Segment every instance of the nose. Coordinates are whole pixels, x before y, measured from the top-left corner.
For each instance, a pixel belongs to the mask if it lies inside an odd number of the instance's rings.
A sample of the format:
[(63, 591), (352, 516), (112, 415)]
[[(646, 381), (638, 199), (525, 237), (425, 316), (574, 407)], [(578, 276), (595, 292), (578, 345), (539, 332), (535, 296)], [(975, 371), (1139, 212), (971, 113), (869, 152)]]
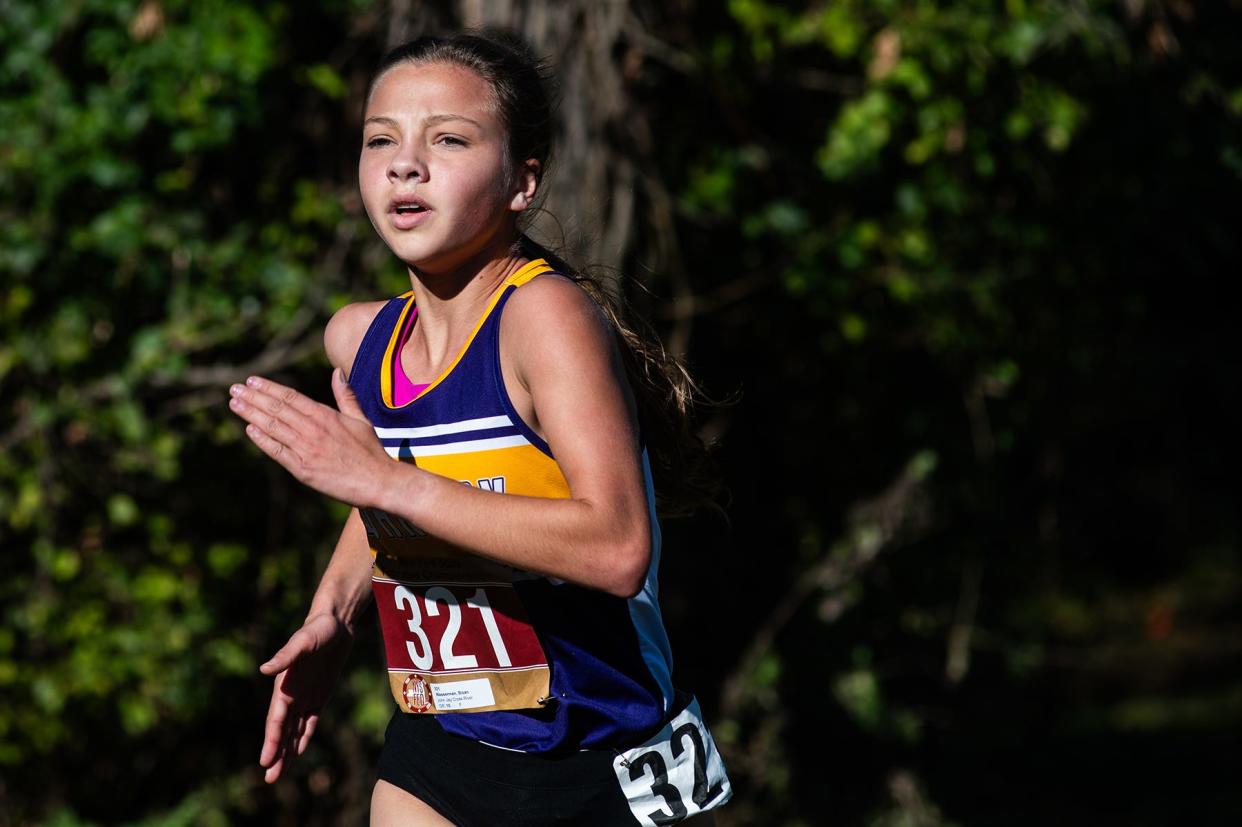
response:
[(423, 183), (427, 180), (427, 170), (423, 159), (416, 144), (412, 142), (405, 144), (395, 153), (391, 157), (387, 173), (390, 180), (395, 182), (413, 179)]

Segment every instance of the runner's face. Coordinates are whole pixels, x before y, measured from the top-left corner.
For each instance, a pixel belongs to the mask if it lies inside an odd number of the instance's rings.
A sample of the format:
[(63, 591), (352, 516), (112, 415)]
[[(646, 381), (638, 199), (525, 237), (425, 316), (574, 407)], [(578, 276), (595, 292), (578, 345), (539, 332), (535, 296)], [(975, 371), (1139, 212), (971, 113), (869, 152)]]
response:
[(386, 72), (375, 85), (367, 107), (359, 166), (360, 188), (365, 208), (378, 233), (399, 258), (409, 265), (428, 271), (448, 270), (482, 254), (507, 249), (514, 237), (514, 217), (527, 203), (512, 184), (514, 178), (505, 167), (507, 131), (494, 110), (489, 83), (472, 71), (452, 64), (437, 63), (424, 65), (398, 64)]

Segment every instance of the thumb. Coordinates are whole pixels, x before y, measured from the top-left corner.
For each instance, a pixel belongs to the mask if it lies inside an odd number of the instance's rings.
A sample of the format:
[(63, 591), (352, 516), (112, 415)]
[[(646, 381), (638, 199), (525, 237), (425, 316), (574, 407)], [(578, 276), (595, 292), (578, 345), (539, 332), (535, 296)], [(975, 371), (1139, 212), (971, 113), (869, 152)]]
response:
[(346, 380), (341, 368), (335, 368), (332, 375), (332, 388), (337, 405), (340, 412), (352, 418), (367, 419), (361, 408), (356, 396)]
[(287, 669), (293, 662), (297, 660), (300, 653), (288, 651), (288, 646), (280, 650), (270, 659), (266, 662), (260, 665), (259, 670), (262, 674), (269, 676), (275, 675)]
[(284, 671), (303, 656), (313, 650), (313, 645), (310, 639), (302, 630), (298, 630), (281, 649), (266, 662), (260, 665), (259, 669), (262, 674), (270, 676)]

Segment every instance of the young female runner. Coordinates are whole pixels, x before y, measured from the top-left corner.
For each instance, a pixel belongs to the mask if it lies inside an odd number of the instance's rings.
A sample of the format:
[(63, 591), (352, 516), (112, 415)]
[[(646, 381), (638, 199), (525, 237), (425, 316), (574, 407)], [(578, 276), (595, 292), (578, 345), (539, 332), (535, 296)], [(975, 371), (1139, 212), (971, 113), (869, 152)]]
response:
[(474, 33), (411, 41), (384, 57), (368, 92), (359, 172), (363, 202), (376, 231), (409, 269), (412, 290), (392, 300), (351, 305), (336, 313), (324, 334), (338, 411), (260, 376), (230, 388), (232, 406), (255, 444), (307, 485), (354, 506), (303, 626), (262, 670), (276, 678), (261, 758), (270, 782), (305, 748), (353, 638), (353, 624), (372, 594), (378, 607), (396, 712), (388, 728), (372, 802), (371, 824), (669, 824), (712, 810), (732, 794), (723, 766), (693, 698), (672, 689), (670, 654), (655, 591), (660, 544), (649, 443), (665, 442), (657, 459), (685, 459), (673, 446), (689, 380), (659, 351), (646, 350), (587, 279), (565, 276), (518, 228), (517, 218), (535, 199), (550, 151), (550, 107), (537, 64), (523, 45), (505, 36)]

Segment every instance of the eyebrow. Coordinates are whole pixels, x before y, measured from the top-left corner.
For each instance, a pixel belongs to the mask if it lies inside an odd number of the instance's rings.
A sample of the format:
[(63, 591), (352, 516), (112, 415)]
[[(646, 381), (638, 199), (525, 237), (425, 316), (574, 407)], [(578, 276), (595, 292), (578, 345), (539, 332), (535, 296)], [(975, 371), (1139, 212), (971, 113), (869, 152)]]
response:
[[(423, 122), (423, 127), (431, 127), (444, 122), (457, 120), (464, 121), (483, 131), (484, 126), (477, 121), (464, 115), (449, 113), (428, 116)], [(364, 127), (372, 123), (376, 123), (394, 128), (399, 126), (394, 119), (383, 116), (372, 116), (364, 121)]]

